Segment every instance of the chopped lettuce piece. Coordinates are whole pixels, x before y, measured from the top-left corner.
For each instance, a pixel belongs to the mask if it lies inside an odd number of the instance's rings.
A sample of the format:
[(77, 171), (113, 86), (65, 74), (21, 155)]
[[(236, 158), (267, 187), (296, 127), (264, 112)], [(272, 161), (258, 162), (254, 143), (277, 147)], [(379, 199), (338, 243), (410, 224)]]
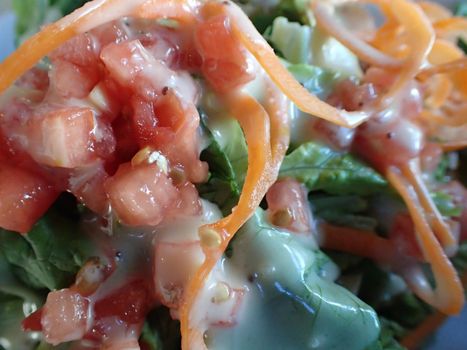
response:
[(12, 0), (12, 7), (16, 16), (16, 38), (18, 43), (20, 43), (38, 31), (42, 25), (52, 22), (80, 7), (89, 0)]
[(236, 203), (240, 194), (243, 184), (248, 164), (248, 155), (246, 142), (240, 126), (234, 119), (228, 118), (210, 119), (203, 113), (201, 113), (204, 129), (209, 141), (209, 146), (201, 153), (201, 159), (209, 163), (210, 176), (207, 182), (198, 186), (200, 194), (203, 198), (215, 203), (220, 207), (224, 214), (228, 214)]
[(334, 72), (314, 66), (306, 64), (292, 64), (287, 66), (289, 72), (293, 74), (296, 79), (309, 91), (321, 98), (326, 98), (332, 91), (337, 82), (342, 81), (342, 75), (338, 73)]
[(312, 35), (312, 31), (311, 27), (294, 22), (290, 22), (284, 17), (277, 17), (274, 21), (271, 28), (270, 33), (267, 38), (274, 46), (277, 49), (282, 53), (285, 59), (294, 64), (298, 64), (300, 63), (304, 64), (309, 62), (311, 53), (310, 47), (310, 43)]
[(39, 221), (27, 235), (22, 235), (4, 230), (0, 230), (0, 249), (11, 266), (14, 273), (22, 282), (31, 287), (37, 289), (46, 288), (50, 290), (63, 288), (71, 284), (77, 271), (88, 257), (92, 255), (93, 251), (89, 239), (79, 232), (74, 222), (65, 218), (52, 209)]
[(345, 154), (339, 153), (325, 146), (310, 142), (302, 145), (286, 156), (282, 164), (279, 175), (281, 178), (292, 177), (303, 183), (310, 191), (321, 190), (333, 194), (339, 194), (343, 195), (348, 194), (367, 195), (380, 192), (386, 189), (387, 184), (383, 177), (370, 167), (365, 165), (349, 154)]
[(459, 216), (462, 212), (462, 207), (458, 207), (453, 203), (453, 199), (451, 195), (438, 190), (437, 192), (431, 193), (431, 197), (435, 204), (438, 209), (443, 216), (454, 217)]
[(406, 331), (405, 329), (395, 322), (393, 322), (384, 318), (380, 318), (381, 327), (381, 331), (379, 340), (365, 350), (402, 350), (407, 349), (401, 345), (396, 339), (399, 339), (405, 335)]
[(279, 17), (274, 20), (271, 27), (266, 31), (265, 36), (284, 58), (294, 64), (311, 64), (346, 77), (360, 78), (363, 74), (357, 57), (338, 41), (324, 33), (314, 26), (302, 25), (299, 23), (290, 21), (284, 17)]
[(209, 331), (207, 339), (209, 347), (213, 349), (229, 348), (242, 349), (348, 349), (363, 349), (376, 341), (379, 334), (379, 325), (376, 314), (372, 309), (347, 290), (320, 276), (319, 270), (323, 269), (323, 255), (317, 253), (318, 249), (309, 236), (310, 241), (291, 233), (279, 230), (268, 223), (262, 210), (258, 209), (256, 213), (239, 232), (234, 242), (231, 257), (224, 262), (232, 271), (245, 277), (250, 276), (251, 283), (246, 303), (249, 311), (242, 316), (242, 321), (232, 328), (214, 328)]

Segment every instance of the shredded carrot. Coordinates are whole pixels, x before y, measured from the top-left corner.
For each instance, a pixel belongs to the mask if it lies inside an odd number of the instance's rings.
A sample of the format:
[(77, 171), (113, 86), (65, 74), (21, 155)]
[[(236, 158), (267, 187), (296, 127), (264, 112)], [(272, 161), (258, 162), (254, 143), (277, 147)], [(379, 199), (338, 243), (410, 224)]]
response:
[(418, 79), (423, 81), (433, 75), (438, 74), (447, 73), (459, 70), (467, 70), (467, 57), (462, 57), (462, 58), (452, 61), (427, 68), (421, 71), (417, 76)]
[(394, 58), (376, 49), (362, 40), (342, 26), (333, 16), (332, 10), (333, 8), (333, 4), (329, 2), (319, 1), (311, 1), (310, 5), (318, 25), (328, 33), (344, 45), (363, 61), (379, 67), (394, 69), (395, 68), (399, 68), (404, 64), (403, 60)]
[(299, 83), (295, 79), (282, 64), (272, 49), (261, 35), (257, 31), (249, 19), (237, 5), (230, 3), (229, 6), (223, 6), (224, 11), (229, 17), (231, 21), (234, 34), (243, 44), (248, 51), (252, 54), (267, 73), (271, 79), (277, 86), (298, 108), (304, 112), (329, 121), (335, 124), (347, 127), (354, 127), (360, 124), (369, 118), (369, 113), (363, 112), (349, 112), (337, 109), (322, 101), (314, 95), (310, 93)]
[(190, 281), (186, 291), (180, 317), (182, 333), (182, 349), (189, 349), (192, 342), (199, 332), (192, 324), (192, 310), (199, 292), (202, 288), (206, 279), (238, 229), (251, 217), (268, 189), (276, 180), (279, 166), (272, 166), (272, 159), (271, 148), (278, 148), (270, 143), (270, 127), (269, 116), (262, 106), (254, 99), (246, 95), (236, 95), (228, 98), (226, 102), (232, 114), (239, 122), (245, 134), (248, 146), (248, 167), (244, 186), (237, 206), (229, 216), (213, 224), (207, 225), (199, 230), (211, 229), (220, 234), (221, 242), (216, 250), (205, 249), (206, 260)]
[(415, 329), (409, 332), (408, 335), (403, 338), (400, 343), (403, 346), (410, 350), (415, 350), (420, 346), (422, 342), (435, 332), (444, 322), (448, 316), (440, 312), (436, 312), (429, 316)]
[[(425, 340), (435, 332), (445, 321), (448, 316), (440, 312), (436, 312), (427, 318), (416, 328), (412, 330), (402, 339), (400, 343), (404, 346), (410, 350), (418, 349), (421, 344)], [(463, 285), (467, 288), (467, 270), (463, 275), (461, 279)]]
[(401, 196), (406, 204), (415, 226), (417, 239), (421, 249), (427, 261), (431, 266), (435, 278), (436, 286), (433, 291), (427, 282), (425, 289), (418, 288), (415, 280), (405, 280), (420, 298), (447, 314), (458, 314), (464, 305), (464, 293), (462, 285), (458, 276), (454, 268), (442, 249), (432, 231), (428, 223), (414, 187), (402, 176), (397, 168), (393, 167), (389, 167), (386, 174), (389, 181)]
[(463, 140), (459, 140), (446, 142), (439, 142), (438, 144), (442, 149), (445, 152), (449, 152), (458, 151), (467, 148), (467, 139)]
[(396, 95), (406, 86), (409, 81), (415, 77), (425, 61), (432, 48), (434, 42), (435, 36), (433, 29), (429, 21), (420, 8), (414, 3), (404, 0), (392, 0), (391, 3), (393, 14), (405, 29), (407, 38), (406, 44), (410, 47), (410, 51), (409, 55), (406, 59), (406, 63), (399, 73), (396, 80), (384, 97), (385, 105), (389, 104)]
[(450, 249), (457, 245), (457, 242), (450, 230), (448, 226), (443, 219), (439, 211), (434, 203), (422, 178), (419, 162), (419, 159), (416, 158), (409, 161), (408, 164), (401, 167), (402, 173), (417, 192), (418, 198), (427, 216), (431, 222), (430, 223), (433, 228), (435, 234), (445, 249)]
[[(0, 94), (16, 81), (21, 75), (34, 66), (44, 57), (77, 34), (82, 33), (104, 23), (126, 16), (137, 14), (141, 15), (143, 9), (148, 11), (148, 5), (144, 4), (149, 0), (95, 0), (87, 3), (82, 7), (67, 16), (52, 24), (47, 25), (39, 32), (27, 40), (13, 53), (0, 64)], [(184, 3), (180, 0), (163, 0), (156, 3), (151, 1), (154, 5), (158, 7), (158, 11), (154, 11), (149, 15), (164, 18), (180, 18), (182, 21), (187, 19), (187, 14)]]
[(349, 253), (358, 256), (366, 257), (384, 264), (392, 265), (397, 253), (391, 240), (381, 237), (372, 232), (368, 232), (347, 227), (334, 226), (324, 222), (321, 226), (322, 240), (319, 245), (324, 248)]
[(428, 57), (429, 62), (434, 65), (438, 65), (446, 63), (462, 58), (464, 55), (463, 51), (455, 44), (449, 41), (442, 39), (436, 39), (432, 49)]
[(453, 89), (453, 84), (447, 75), (438, 75), (430, 79), (430, 83), (427, 89), (427, 95), (425, 99), (425, 104), (428, 108), (433, 109), (437, 109), (441, 107), (447, 101), (451, 94)]
[(436, 32), (437, 37), (444, 39), (451, 40), (455, 42), (459, 36), (467, 36), (467, 19), (460, 17), (452, 17), (447, 19), (438, 21), (434, 24), (434, 28)]
[(452, 11), (440, 4), (435, 2), (429, 1), (418, 1), (417, 3), (421, 8), (431, 22), (434, 23), (438, 21), (447, 19), (452, 17)]

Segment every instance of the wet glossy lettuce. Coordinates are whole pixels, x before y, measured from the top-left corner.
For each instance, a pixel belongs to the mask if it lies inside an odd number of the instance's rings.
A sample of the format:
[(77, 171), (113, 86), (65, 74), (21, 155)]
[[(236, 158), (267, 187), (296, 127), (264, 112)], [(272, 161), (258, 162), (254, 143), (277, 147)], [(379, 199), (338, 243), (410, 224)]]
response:
[(247, 278), (251, 281), (249, 296), (244, 307), (245, 313), (235, 328), (226, 329), (212, 329), (208, 336), (209, 349), (332, 349), (361, 350), (374, 343), (378, 338), (380, 331), (379, 322), (375, 311), (347, 290), (332, 282), (333, 263), (320, 253), (314, 241), (276, 228), (268, 223), (262, 210), (258, 209), (256, 213), (240, 231), (233, 244), (230, 257), (225, 262), (234, 273)]

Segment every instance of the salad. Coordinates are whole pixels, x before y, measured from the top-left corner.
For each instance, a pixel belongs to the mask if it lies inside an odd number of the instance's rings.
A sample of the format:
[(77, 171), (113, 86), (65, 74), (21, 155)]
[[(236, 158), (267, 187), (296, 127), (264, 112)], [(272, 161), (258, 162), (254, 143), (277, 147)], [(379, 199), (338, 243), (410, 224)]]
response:
[(446, 315), (457, 315), (464, 307), (467, 260), (467, 140), (467, 18), (467, 4), (460, 3), (455, 13), (434, 2), (402, 0), (339, 1), (335, 0), (220, 1), (214, 0), (60, 0), (12, 1), (17, 17), (17, 50), (0, 65), (0, 350), (93, 349), (340, 349), (371, 350), (416, 348)]

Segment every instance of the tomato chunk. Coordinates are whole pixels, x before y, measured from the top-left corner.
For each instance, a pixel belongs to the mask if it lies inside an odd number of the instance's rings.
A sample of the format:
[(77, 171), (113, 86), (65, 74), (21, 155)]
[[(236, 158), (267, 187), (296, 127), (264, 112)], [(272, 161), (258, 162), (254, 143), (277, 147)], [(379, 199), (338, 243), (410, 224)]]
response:
[(31, 172), (3, 163), (0, 166), (0, 227), (5, 229), (24, 233), (28, 232), (37, 220), (43, 215), (58, 196), (58, 192), (45, 180), (41, 177)]
[(311, 232), (311, 212), (308, 204), (307, 193), (303, 185), (292, 179), (288, 178), (276, 182), (268, 191), (266, 197), (268, 205), (268, 213), (273, 224), (290, 230), (298, 233)]
[(225, 16), (217, 16), (210, 19), (198, 26), (195, 33), (195, 40), (196, 46), (203, 60), (202, 67), (202, 73), (215, 90), (222, 92), (226, 92), (245, 84), (254, 78), (254, 74), (248, 71), (248, 64), (246, 58), (245, 51), (241, 48), (240, 44), (232, 34), (230, 28), (229, 19)]
[(102, 125), (98, 123), (93, 110), (89, 108), (71, 107), (67, 107), (48, 112), (43, 116), (34, 117), (30, 119), (28, 131), (28, 153), (39, 163), (54, 167), (73, 168), (85, 166), (95, 162), (98, 158), (98, 143), (103, 142), (109, 148), (106, 152), (112, 151), (114, 147), (113, 135)]
[(112, 207), (115, 211), (120, 220), (129, 225), (157, 225), (162, 221), (166, 213), (177, 199), (178, 193), (176, 188), (169, 179), (167, 174), (155, 164), (143, 164), (133, 167), (129, 162), (120, 166), (116, 174), (105, 182), (105, 187)]
[(41, 323), (44, 336), (46, 341), (54, 345), (64, 342), (81, 339), (87, 330), (89, 310), (89, 301), (78, 293), (68, 289), (50, 292), (42, 312)]
[(166, 307), (177, 308), (181, 305), (185, 287), (191, 277), (204, 260), (204, 254), (200, 245), (199, 241), (185, 242), (173, 242), (162, 240), (164, 241), (156, 241), (154, 259), (154, 272), (155, 290), (161, 301)]

